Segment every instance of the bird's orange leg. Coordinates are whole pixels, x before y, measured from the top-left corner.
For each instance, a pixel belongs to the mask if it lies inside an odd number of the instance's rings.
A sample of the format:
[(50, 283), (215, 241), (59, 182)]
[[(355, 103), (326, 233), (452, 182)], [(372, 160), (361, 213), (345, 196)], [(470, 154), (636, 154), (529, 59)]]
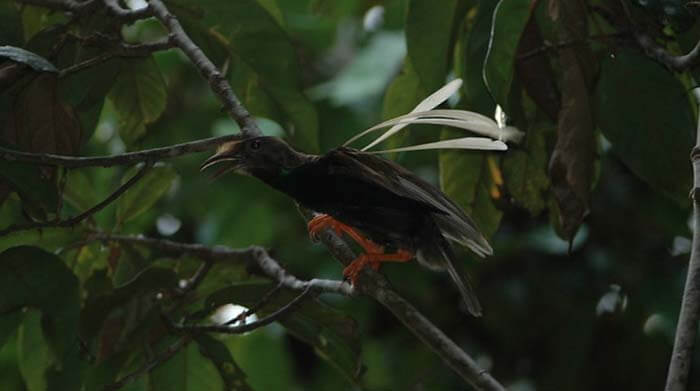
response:
[(343, 271), (343, 275), (347, 278), (354, 284), (359, 273), (365, 266), (369, 265), (373, 270), (378, 270), (382, 262), (405, 262), (411, 260), (414, 255), (407, 250), (401, 249), (394, 253), (384, 253), (384, 248), (364, 236), (351, 227), (341, 222), (326, 214), (322, 214), (314, 217), (308, 224), (308, 230), (312, 239), (315, 239), (320, 231), (326, 228), (332, 228), (338, 235), (347, 234), (363, 248), (365, 253), (359, 256), (348, 265)]
[(396, 253), (367, 253), (361, 255), (350, 263), (343, 271), (343, 275), (351, 281), (354, 285), (357, 277), (363, 268), (368, 265), (374, 270), (378, 270), (382, 262), (405, 262), (411, 260), (414, 255), (409, 251), (400, 248)]
[(366, 253), (383, 253), (383, 247), (366, 238), (351, 227), (341, 222), (326, 214), (322, 214), (316, 216), (310, 220), (307, 227), (312, 240), (315, 239), (320, 231), (326, 228), (332, 228), (338, 236), (344, 233), (351, 237), (354, 241), (364, 249)]

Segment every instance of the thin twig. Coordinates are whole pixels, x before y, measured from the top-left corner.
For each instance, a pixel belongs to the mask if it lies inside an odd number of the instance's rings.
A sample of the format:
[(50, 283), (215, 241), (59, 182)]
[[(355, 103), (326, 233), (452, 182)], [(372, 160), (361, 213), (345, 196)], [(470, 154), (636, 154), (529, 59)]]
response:
[(113, 383), (108, 385), (103, 388), (104, 391), (113, 391), (118, 390), (143, 375), (150, 372), (160, 365), (166, 362), (174, 356), (192, 340), (189, 336), (184, 336), (169, 347), (158, 356), (133, 372), (126, 375)]
[(16, 231), (33, 229), (37, 229), (53, 227), (71, 227), (78, 224), (87, 218), (98, 212), (121, 196), (126, 191), (138, 181), (153, 164), (147, 162), (137, 173), (126, 182), (119, 187), (111, 194), (102, 201), (81, 213), (73, 217), (63, 220), (44, 222), (33, 222), (25, 224), (12, 225), (0, 231), (0, 237)]
[(61, 78), (73, 73), (80, 71), (118, 57), (122, 58), (145, 57), (155, 52), (169, 49), (174, 47), (174, 42), (169, 36), (157, 41), (138, 44), (132, 44), (122, 43), (115, 48), (102, 53), (96, 56), (70, 66), (61, 70), (58, 77)]
[(633, 20), (632, 13), (626, 0), (620, 0), (625, 13), (634, 33), (637, 42), (648, 56), (657, 61), (678, 72), (684, 71), (697, 65), (700, 63), (700, 41), (698, 41), (694, 47), (687, 54), (675, 56), (668, 53), (665, 48), (657, 44), (653, 38), (648, 34), (642, 31), (634, 24)]
[(88, 167), (108, 167), (124, 165), (132, 165), (139, 162), (164, 160), (188, 154), (207, 151), (227, 141), (240, 139), (241, 135), (227, 135), (225, 136), (204, 139), (168, 146), (114, 155), (87, 157), (81, 157), (43, 153), (31, 153), (0, 147), (0, 159), (31, 164), (51, 166), (61, 166), (69, 168)]
[(251, 331), (264, 326), (281, 319), (294, 310), (310, 295), (315, 292), (311, 286), (307, 286), (302, 292), (291, 301), (271, 314), (255, 321), (236, 326), (232, 326), (228, 324), (220, 325), (208, 325), (174, 324), (170, 325), (175, 329), (189, 333), (197, 333), (210, 332), (232, 334), (239, 334)]
[(188, 279), (186, 284), (182, 290), (184, 292), (188, 292), (196, 290), (201, 283), (207, 275), (211, 269), (214, 263), (210, 260), (205, 260), (196, 271), (192, 277)]
[(250, 114), (245, 107), (243, 107), (231, 88), (227, 80), (203, 52), (188, 36), (177, 19), (166, 7), (161, 0), (149, 0), (149, 6), (155, 16), (171, 33), (176, 44), (193, 63), (208, 82), (211, 88), (218, 96), (228, 114), (238, 123), (241, 129), (241, 133), (248, 136), (258, 136), (262, 134), (254, 119)]
[(224, 323), (226, 325), (234, 324), (239, 322), (243, 322), (250, 316), (256, 313), (262, 308), (280, 291), (283, 286), (283, 283), (278, 283), (275, 287), (270, 290), (251, 307), (234, 318)]
[(691, 155), (694, 177), (694, 187), (691, 193), (693, 204), (693, 234), (692, 245), (681, 308), (678, 321), (673, 349), (666, 382), (666, 391), (682, 391), (686, 390), (700, 315), (700, 115), (698, 118), (696, 144), (692, 151)]

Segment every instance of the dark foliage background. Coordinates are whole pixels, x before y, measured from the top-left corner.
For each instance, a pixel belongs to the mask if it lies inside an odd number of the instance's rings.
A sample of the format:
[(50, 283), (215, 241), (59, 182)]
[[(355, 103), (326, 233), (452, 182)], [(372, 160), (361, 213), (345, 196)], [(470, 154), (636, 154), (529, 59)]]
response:
[[(484, 308), (484, 318), (469, 318), (447, 276), (428, 272), (414, 263), (382, 267), (398, 290), (511, 390), (661, 390), (671, 351), (689, 250), (690, 153), (697, 112), (689, 91), (694, 85), (695, 72), (675, 72), (647, 57), (634, 39), (632, 29), (642, 29), (673, 54), (687, 51), (700, 39), (696, 5), (682, 0), (630, 2), (631, 20), (617, 1), (323, 0), (182, 0), (166, 2), (198, 45), (225, 72), (233, 88), (267, 134), (284, 136), (302, 151), (325, 152), (380, 120), (406, 113), (449, 78), (462, 77), (465, 85), (450, 105), (492, 117), (497, 103), (508, 113), (510, 123), (526, 132), (526, 140), (503, 154), (474, 152), (427, 152), (391, 156), (443, 189), (473, 215), (495, 246), (495, 256), (481, 262), (465, 252), (463, 256)], [(153, 305), (154, 292), (190, 275), (198, 263), (194, 258), (174, 259), (142, 246), (88, 240), (93, 230), (233, 247), (262, 244), (298, 278), (341, 278), (341, 266), (323, 247), (309, 242), (304, 222), (292, 201), (248, 177), (226, 176), (214, 183), (197, 171), (206, 154), (191, 154), (157, 165), (119, 200), (75, 227), (19, 230), (0, 238), (0, 390), (98, 389), (131, 372), (172, 343)], [(115, 49), (114, 36), (135, 44), (163, 37), (164, 29), (153, 18), (124, 26), (102, 9), (76, 18), (20, 1), (0, 0), (0, 44), (27, 49), (47, 59), (61, 74), (14, 68), (31, 59), (0, 57), (0, 120), (3, 146), (34, 152), (90, 156), (153, 148), (238, 131), (195, 68), (178, 50), (159, 51), (144, 57), (115, 57), (74, 72), (69, 67)], [(184, 390), (248, 389), (263, 390), (448, 390), (464, 388), (461, 380), (383, 308), (367, 298), (326, 295), (302, 309), (298, 318), (241, 335), (197, 339), (164, 364), (121, 389)], [(136, 171), (134, 167), (50, 169), (0, 160), (0, 227), (72, 216), (102, 200)], [(176, 314), (198, 312), (205, 300), (251, 306), (271, 285), (234, 265), (217, 269)], [(392, 147), (456, 135), (457, 131), (418, 126), (386, 142)], [(700, 384), (696, 359), (690, 388)]]

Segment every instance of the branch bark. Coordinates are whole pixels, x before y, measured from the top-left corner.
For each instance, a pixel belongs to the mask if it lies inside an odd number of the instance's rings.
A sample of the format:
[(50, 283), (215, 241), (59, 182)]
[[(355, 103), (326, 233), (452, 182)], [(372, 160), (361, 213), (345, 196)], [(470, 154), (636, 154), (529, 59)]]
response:
[(242, 134), (248, 136), (260, 136), (262, 134), (254, 119), (243, 105), (239, 101), (226, 79), (217, 68), (206, 56), (203, 52), (190, 38), (186, 33), (177, 19), (166, 7), (161, 0), (149, 0), (149, 6), (155, 16), (166, 28), (171, 33), (175, 43), (193, 63), (197, 67), (201, 74), (208, 82), (212, 90), (216, 93), (223, 104), (224, 108), (233, 119), (239, 124)]
[(668, 372), (665, 391), (685, 391), (687, 385), (700, 314), (700, 115), (698, 117), (696, 144), (691, 153), (691, 160), (694, 176), (694, 187), (691, 192), (693, 203), (693, 232), (692, 245), (681, 308), (677, 326), (673, 350)]
[(637, 28), (633, 22), (632, 13), (626, 0), (621, 0), (622, 6), (629, 22), (632, 26), (632, 30), (637, 41), (640, 46), (649, 57), (665, 65), (674, 71), (681, 72), (700, 64), (700, 41), (686, 54), (677, 56), (669, 54), (664, 48), (657, 44), (651, 36)]
[(158, 161), (177, 157), (188, 154), (207, 151), (225, 142), (239, 139), (241, 135), (228, 135), (224, 136), (204, 139), (163, 147), (108, 156), (81, 157), (43, 153), (31, 153), (11, 149), (0, 146), (0, 159), (25, 163), (50, 166), (61, 166), (69, 168), (90, 167), (110, 167), (124, 165), (132, 165), (139, 162)]

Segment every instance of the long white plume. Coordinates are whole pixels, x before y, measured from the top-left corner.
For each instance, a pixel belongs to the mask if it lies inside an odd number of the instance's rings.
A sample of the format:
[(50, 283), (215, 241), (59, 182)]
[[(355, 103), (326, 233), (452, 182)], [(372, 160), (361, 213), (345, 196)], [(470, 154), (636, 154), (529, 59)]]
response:
[(462, 83), (462, 79), (455, 79), (444, 86), (421, 102), (409, 113), (383, 122), (357, 134), (347, 141), (344, 145), (347, 145), (368, 134), (383, 128), (392, 127), (361, 150), (365, 151), (385, 140), (410, 124), (427, 124), (448, 126), (468, 130), (490, 138), (482, 138), (468, 137), (423, 144), (382, 151), (376, 153), (434, 149), (451, 149), (507, 150), (506, 142), (512, 142), (519, 143), (524, 134), (513, 127), (506, 126), (502, 127), (494, 120), (478, 113), (462, 110), (441, 109), (435, 110), (432, 109), (442, 103), (458, 90)]

